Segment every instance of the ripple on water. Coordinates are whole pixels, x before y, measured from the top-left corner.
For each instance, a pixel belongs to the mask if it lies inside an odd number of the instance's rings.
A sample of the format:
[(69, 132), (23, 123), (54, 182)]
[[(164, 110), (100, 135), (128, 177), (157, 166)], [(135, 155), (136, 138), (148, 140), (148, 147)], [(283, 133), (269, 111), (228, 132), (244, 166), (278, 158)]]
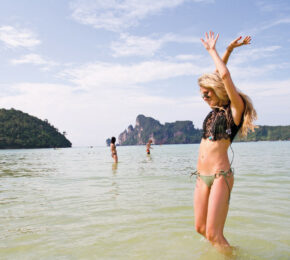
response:
[[(171, 146), (154, 146), (151, 156), (147, 157), (143, 146), (125, 147), (118, 147), (120, 163), (116, 165), (111, 160), (108, 148), (98, 147), (90, 149), (86, 148), (1, 151), (0, 172), (0, 234), (0, 243), (6, 247), (0, 247), (0, 259), (183, 259), (225, 259), (194, 231), (192, 200), (195, 179), (190, 177), (190, 173), (194, 170), (198, 152), (198, 145), (173, 145)], [(232, 194), (230, 208), (224, 234), (232, 244), (239, 247), (236, 259), (290, 259), (290, 241), (288, 231), (290, 220), (289, 212), (290, 164), (290, 142), (261, 142), (259, 143), (234, 143), (235, 158), (233, 166), (235, 170), (235, 184)]]

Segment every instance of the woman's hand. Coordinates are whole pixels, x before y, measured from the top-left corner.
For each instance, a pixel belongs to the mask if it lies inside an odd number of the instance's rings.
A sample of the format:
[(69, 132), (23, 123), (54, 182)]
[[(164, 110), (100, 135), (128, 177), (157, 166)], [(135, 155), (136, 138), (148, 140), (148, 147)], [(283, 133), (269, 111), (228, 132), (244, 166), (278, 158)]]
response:
[(247, 36), (240, 42), (239, 42), (242, 38), (242, 36), (241, 36), (237, 38), (230, 43), (227, 49), (231, 52), (234, 48), (239, 47), (243, 45), (245, 45), (250, 44), (251, 40), (251, 36)]
[(209, 33), (209, 36), (207, 32), (205, 34), (205, 39), (204, 41), (201, 37), (201, 40), (203, 44), (207, 51), (214, 50), (215, 50), (215, 46), (218, 38), (219, 36), (219, 35), (218, 33), (215, 39), (214, 34), (211, 30)]

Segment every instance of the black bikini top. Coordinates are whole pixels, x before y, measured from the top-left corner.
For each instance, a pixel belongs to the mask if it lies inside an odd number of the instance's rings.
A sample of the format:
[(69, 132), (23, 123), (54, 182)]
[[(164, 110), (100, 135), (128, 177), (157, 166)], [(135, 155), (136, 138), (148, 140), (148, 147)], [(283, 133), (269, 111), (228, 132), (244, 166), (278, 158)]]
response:
[(203, 123), (203, 133), (202, 138), (206, 139), (208, 138), (213, 141), (224, 139), (228, 139), (232, 142), (234, 138), (243, 124), (243, 118), (241, 121), (239, 125), (235, 125), (232, 115), (230, 107), (230, 103), (227, 105), (222, 107), (224, 108), (215, 108), (208, 114)]

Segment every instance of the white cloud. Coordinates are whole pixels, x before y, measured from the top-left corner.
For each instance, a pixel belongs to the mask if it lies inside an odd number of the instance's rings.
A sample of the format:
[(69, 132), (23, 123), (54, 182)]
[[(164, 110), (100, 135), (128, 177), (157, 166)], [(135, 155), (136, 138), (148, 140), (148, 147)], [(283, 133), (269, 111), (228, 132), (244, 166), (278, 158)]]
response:
[(289, 97), (290, 93), (290, 79), (286, 79), (284, 80), (259, 80), (253, 81), (245, 80), (239, 82), (238, 86), (245, 94), (249, 95), (253, 102), (255, 108), (258, 114), (258, 119), (257, 124), (268, 125), (289, 125), (290, 111)]
[(236, 53), (233, 56), (230, 61), (230, 63), (235, 65), (247, 62), (248, 63), (257, 60), (267, 57), (270, 57), (274, 55), (275, 51), (279, 50), (282, 47), (275, 45), (274, 46), (270, 46), (258, 48), (250, 48), (244, 49)]
[(66, 78), (75, 84), (86, 89), (95, 89), (104, 88), (107, 86), (130, 86), (159, 80), (163, 80), (186, 75), (197, 75), (207, 70), (188, 62), (179, 63), (175, 62), (170, 62), (155, 60), (157, 61), (150, 61), (129, 65), (102, 63), (94, 63), (85, 65), (78, 68), (63, 71), (60, 75), (61, 76)]
[[(117, 136), (130, 124), (134, 124), (137, 115), (142, 114), (156, 118), (162, 122), (172, 122), (178, 120), (192, 120), (197, 127), (201, 127), (203, 119), (209, 110), (209, 108), (202, 100), (199, 95), (192, 95), (181, 97), (168, 97), (157, 95), (148, 94), (143, 86), (136, 84), (128, 91), (126, 84), (116, 84), (112, 86), (107, 84), (95, 91), (88, 86), (86, 91), (81, 91), (82, 87), (78, 85), (51, 84), (43, 83), (32, 83), (28, 82), (11, 85), (9, 89), (14, 89), (14, 93), (8, 95), (0, 96), (0, 102), (2, 107), (8, 108), (13, 107), (43, 119), (47, 119), (61, 131), (66, 131), (74, 146), (81, 145), (103, 145), (106, 138), (113, 135)], [(270, 81), (253, 81), (247, 79), (239, 82), (238, 87), (252, 98), (259, 114), (260, 122), (263, 124), (274, 122), (277, 124), (285, 123), (282, 118), (278, 116), (282, 109), (286, 113), (283, 118), (290, 116), (289, 111), (288, 99), (290, 92), (290, 80)], [(267, 109), (276, 117), (274, 121), (270, 117), (263, 112)]]
[(38, 65), (47, 70), (51, 68), (52, 66), (56, 66), (59, 64), (55, 62), (48, 59), (46, 59), (41, 56), (40, 55), (31, 53), (31, 54), (24, 55), (17, 59), (15, 59), (11, 60), (11, 63), (15, 65), (24, 64), (29, 64)]
[(287, 0), (283, 1), (285, 2), (281, 1), (276, 1), (272, 2), (266, 1), (257, 1), (256, 3), (259, 9), (264, 12), (272, 12), (270, 13), (276, 12), (278, 11), (279, 13), (283, 12), (287, 12), (290, 10), (289, 1)]
[(287, 68), (289, 68), (289, 64), (285, 63), (283, 64), (268, 64), (257, 66), (248, 66), (244, 67), (234, 66), (229, 66), (229, 68), (234, 80), (239, 79), (237, 80), (250, 79), (256, 80), (259, 79), (264, 75), (268, 76), (270, 72), (275, 72), (275, 71)]
[(27, 29), (20, 28), (16, 28), (11, 26), (1, 26), (0, 29), (0, 41), (2, 41), (6, 46), (11, 48), (24, 47), (28, 48), (33, 47), (40, 44), (41, 43), (39, 39), (38, 40), (34, 33)]
[(141, 113), (153, 117), (162, 121), (168, 121), (192, 119), (207, 107), (200, 109), (201, 99), (193, 97), (175, 98), (147, 95), (144, 91), (144, 89), (136, 87), (130, 91), (126, 91), (121, 87), (117, 89), (111, 88), (101, 89), (97, 92), (76, 92), (75, 88), (70, 85), (38, 83), (17, 83), (11, 87), (17, 92), (12, 95), (0, 97), (1, 107), (8, 108), (14, 107), (42, 119), (46, 119), (61, 131), (67, 131), (69, 139), (73, 142), (73, 145), (102, 145), (107, 137), (120, 134), (128, 125), (134, 122), (137, 115)]
[(174, 8), (186, 2), (213, 2), (206, 0), (157, 0), (159, 1), (151, 0), (144, 0), (140, 1), (132, 0), (108, 0), (104, 1), (100, 0), (79, 0), (71, 3), (72, 15), (73, 19), (81, 23), (86, 25), (90, 25), (98, 29), (104, 29), (112, 31), (120, 31), (127, 28), (138, 25), (139, 21), (150, 15), (152, 15), (162, 11), (162, 10), (170, 8)]
[(117, 42), (112, 42), (111, 45), (111, 49), (114, 51), (113, 56), (117, 57), (124, 56), (136, 55), (143, 56), (150, 56), (154, 55), (155, 52), (160, 49), (163, 43), (162, 39), (154, 39), (146, 37), (129, 36), (129, 35), (122, 34), (121, 37), (121, 41)]
[[(213, 61), (200, 59), (199, 56), (185, 55), (174, 57), (174, 59), (165, 61), (157, 60), (146, 61), (129, 65), (110, 63), (104, 63), (96, 62), (73, 68), (64, 70), (58, 76), (69, 81), (82, 90), (97, 92), (101, 90), (106, 92), (106, 89), (113, 89), (117, 90), (122, 88), (122, 91), (130, 92), (137, 86), (145, 86), (151, 83), (156, 84), (157, 81), (170, 80), (179, 77), (190, 76), (194, 77), (206, 72), (210, 72), (214, 70)], [(249, 80), (256, 81), (260, 79), (265, 75), (269, 75), (273, 71), (289, 68), (290, 64), (289, 63), (267, 64), (256, 66), (245, 64), (240, 64), (244, 61), (242, 57), (241, 58), (229, 66), (229, 68), (235, 83), (238, 83), (245, 80)], [(262, 56), (263, 50), (259, 49), (260, 50), (253, 50), (253, 55), (255, 52), (257, 58)], [(268, 48), (270, 52), (278, 48), (278, 47), (273, 46)]]
[(124, 56), (136, 55), (141, 56), (152, 56), (161, 48), (167, 43), (171, 42), (182, 43), (200, 43), (200, 39), (196, 37), (186, 37), (173, 34), (167, 34), (163, 36), (157, 37), (142, 37), (125, 34), (121, 34), (120, 41), (111, 43), (111, 49), (114, 51), (113, 56), (117, 57)]
[(239, 89), (243, 90), (250, 95), (256, 96), (260, 98), (270, 97), (270, 98), (275, 96), (278, 97), (289, 96), (290, 94), (290, 79), (285, 79), (287, 80), (281, 80), (273, 81), (275, 80), (265, 81), (261, 81), (263, 80), (253, 82), (247, 81), (241, 81), (239, 85)]
[(203, 57), (202, 55), (198, 55), (186, 54), (179, 54), (181, 55), (177, 55), (175, 58), (178, 60), (185, 61), (194, 61), (198, 60), (197, 61), (202, 59)]
[(273, 21), (269, 21), (265, 22), (264, 23), (243, 31), (238, 34), (239, 35), (249, 35), (253, 36), (258, 33), (261, 33), (266, 30), (273, 27), (284, 24), (290, 24), (290, 18), (288, 17), (284, 17), (286, 18), (279, 18)]
[(290, 18), (282, 18), (275, 21), (271, 22), (270, 22), (262, 26), (261, 25), (261, 30), (265, 30), (272, 27), (283, 24), (290, 24)]

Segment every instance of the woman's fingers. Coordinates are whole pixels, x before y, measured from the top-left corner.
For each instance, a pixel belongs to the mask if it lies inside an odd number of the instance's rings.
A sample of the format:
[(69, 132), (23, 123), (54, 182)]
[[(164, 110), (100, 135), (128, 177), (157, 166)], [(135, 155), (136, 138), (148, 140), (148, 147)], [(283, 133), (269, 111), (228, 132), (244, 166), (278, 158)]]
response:
[(211, 39), (215, 40), (214, 39), (216, 38), (214, 36), (214, 32), (210, 31), (210, 35)]
[(206, 31), (205, 36), (205, 40), (215, 39), (214, 38), (214, 32), (210, 31), (209, 32), (208, 34)]
[(219, 32), (216, 36), (215, 41), (216, 42), (219, 36)]
[(246, 36), (243, 41), (245, 44), (250, 44), (251, 38), (250, 36)]
[(234, 43), (236, 43), (243, 37), (241, 36), (237, 37), (233, 42)]
[[(251, 38), (250, 36), (246, 36), (243, 40), (242, 37), (242, 36), (237, 37), (235, 40), (234, 40), (231, 42), (229, 46), (231, 46), (233, 48), (239, 47), (243, 45), (250, 44)], [(240, 41), (241, 40), (243, 41)]]
[(243, 41), (242, 43), (245, 44), (250, 44), (251, 38), (250, 36), (246, 36)]
[(205, 32), (205, 38), (209, 38), (207, 39), (211, 38), (214, 38), (214, 32), (210, 30), (209, 32)]
[(201, 41), (205, 48), (208, 49), (208, 45), (207, 41), (206, 41), (202, 38), (200, 38)]
[(215, 38), (214, 32), (210, 31), (205, 33), (205, 38), (200, 38), (200, 39), (204, 46), (207, 50), (212, 49), (214, 49), (216, 44), (216, 42), (219, 36), (219, 34), (215, 35), (217, 36)]

